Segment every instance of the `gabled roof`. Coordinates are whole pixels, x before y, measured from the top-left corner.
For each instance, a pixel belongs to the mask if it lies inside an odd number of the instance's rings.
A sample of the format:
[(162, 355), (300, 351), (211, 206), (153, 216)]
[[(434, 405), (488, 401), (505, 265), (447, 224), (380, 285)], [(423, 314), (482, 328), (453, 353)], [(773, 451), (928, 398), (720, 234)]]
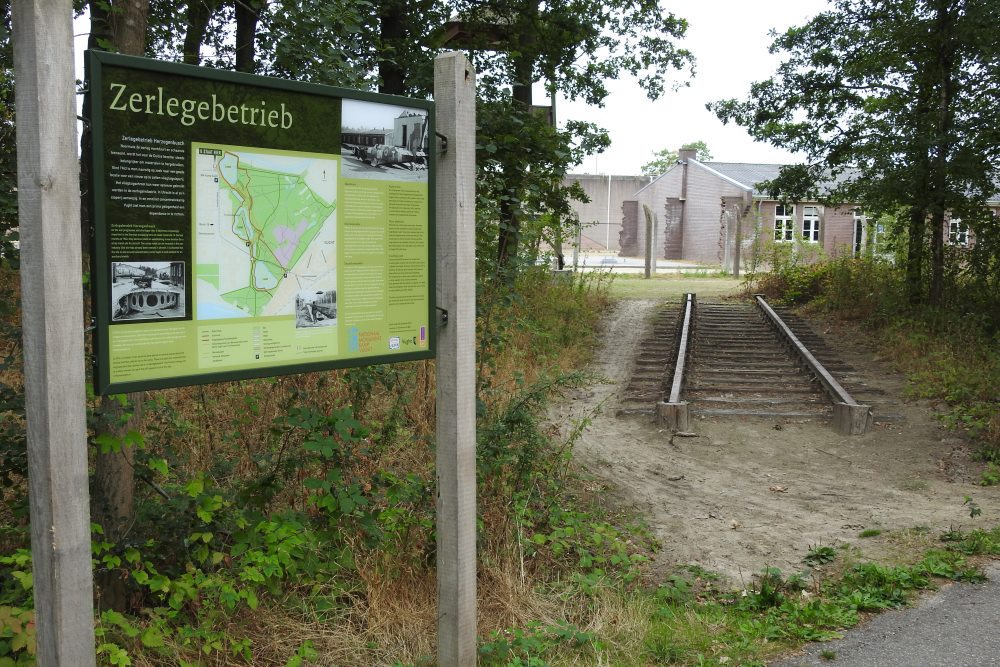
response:
[[(754, 198), (769, 199), (769, 194), (758, 189), (758, 184), (775, 179), (784, 165), (780, 164), (756, 163), (741, 163), (706, 161), (702, 162), (690, 157), (688, 162), (752, 193)], [(634, 194), (637, 195), (653, 185), (661, 178), (682, 165), (679, 161), (662, 174), (652, 179), (649, 183)], [(857, 172), (853, 170), (849, 170), (831, 179), (825, 184), (838, 183), (854, 176)], [(1000, 205), (1000, 182), (998, 182), (995, 195), (988, 198), (987, 204), (993, 206)]]
[[(696, 166), (751, 193), (756, 197), (765, 195), (756, 188), (758, 183), (777, 177), (783, 165), (777, 164), (749, 163), (735, 163), (707, 161), (703, 162), (690, 158), (689, 164)], [(635, 193), (637, 195), (664, 176), (680, 166), (679, 162), (651, 181), (652, 182)]]
[(699, 162), (693, 159), (692, 162), (708, 169), (727, 179), (739, 184), (745, 189), (751, 191), (754, 196), (762, 196), (766, 193), (758, 191), (757, 184), (776, 178), (784, 165), (778, 164), (713, 162), (715, 161)]

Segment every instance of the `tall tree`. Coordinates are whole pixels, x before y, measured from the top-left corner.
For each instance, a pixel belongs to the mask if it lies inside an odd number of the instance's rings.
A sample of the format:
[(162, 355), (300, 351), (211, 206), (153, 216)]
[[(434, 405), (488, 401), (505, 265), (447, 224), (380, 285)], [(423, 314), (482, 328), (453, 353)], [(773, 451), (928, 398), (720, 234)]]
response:
[[(465, 38), (463, 45), (475, 51), (483, 103), (507, 106), (518, 124), (531, 128), (533, 82), (545, 79), (566, 97), (600, 105), (608, 94), (606, 82), (628, 73), (634, 75), (651, 98), (659, 97), (667, 87), (669, 72), (687, 67), (692, 61), (691, 53), (677, 47), (674, 41), (684, 35), (686, 21), (660, 9), (657, 0), (559, 0), (543, 3), (536, 0), (459, 0), (457, 8)], [(526, 207), (531, 187), (537, 187), (532, 178), (535, 163), (552, 159), (534, 150), (527, 135), (521, 145), (495, 141), (497, 152), (491, 156), (505, 182), (499, 206), (499, 227), (495, 253), (500, 267), (509, 275), (507, 268), (516, 264), (524, 224), (538, 213)], [(566, 152), (570, 147), (564, 144), (559, 151)]]
[[(677, 163), (678, 159), (678, 151), (671, 149), (662, 149), (653, 153), (653, 160), (646, 163), (641, 167), (641, 173), (646, 176), (657, 176), (665, 172)], [(707, 145), (704, 141), (699, 140), (684, 144), (680, 150), (695, 150), (697, 161), (709, 161), (713, 159), (712, 155)]]
[[(134, 448), (128, 435), (140, 418), (145, 395), (141, 392), (126, 395), (102, 397), (95, 432), (95, 440), (98, 444), (91, 494), (93, 521), (102, 526), (106, 540), (115, 543), (122, 541), (126, 536), (135, 512), (135, 463)], [(147, 26), (150, 8), (149, 0), (119, 0), (111, 4), (101, 0), (93, 0), (90, 5), (91, 24), (90, 48), (115, 51), (128, 55), (145, 55), (147, 40)], [(95, 578), (104, 607), (120, 610), (126, 607), (126, 583), (116, 573), (100, 571)], [(89, 166), (89, 148), (84, 153), (83, 162)], [(86, 137), (83, 146), (88, 147), (90, 142)], [(84, 238), (90, 239), (89, 228)], [(89, 222), (84, 211), (85, 226)]]
[[(787, 55), (774, 78), (753, 84), (748, 101), (727, 100), (708, 105), (725, 123), (731, 120), (747, 127), (754, 138), (807, 154), (807, 164), (786, 168), (770, 186), (773, 193), (799, 199), (825, 181), (827, 200), (860, 202), (873, 212), (906, 209), (908, 220), (907, 285), (911, 301), (938, 303), (942, 300), (946, 216), (960, 218), (974, 230), (986, 234), (996, 223), (985, 205), (1000, 174), (1000, 79), (995, 0), (836, 0), (832, 9), (777, 37), (770, 50)], [(929, 260), (932, 274), (927, 282), (925, 268)]]

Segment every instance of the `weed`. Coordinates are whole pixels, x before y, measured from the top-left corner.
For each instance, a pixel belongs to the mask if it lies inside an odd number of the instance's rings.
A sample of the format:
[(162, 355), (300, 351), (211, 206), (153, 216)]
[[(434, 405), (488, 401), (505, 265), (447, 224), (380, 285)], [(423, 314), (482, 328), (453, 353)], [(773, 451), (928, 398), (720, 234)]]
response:
[(485, 667), (501, 666), (508, 667), (543, 667), (548, 664), (545, 657), (559, 647), (567, 647), (578, 650), (594, 643), (595, 639), (592, 634), (580, 631), (576, 626), (568, 623), (546, 626), (536, 622), (530, 622), (526, 630), (516, 629), (495, 632), (489, 640), (479, 644), (479, 664)]
[(969, 516), (974, 519), (982, 514), (982, 510), (980, 506), (976, 504), (971, 496), (965, 496), (963, 501), (963, 505), (969, 507)]
[(974, 530), (967, 533), (952, 529), (941, 535), (939, 539), (949, 545), (949, 548), (965, 555), (1000, 555), (1000, 528), (995, 528), (991, 530)]
[(836, 557), (836, 550), (830, 546), (815, 546), (810, 548), (803, 560), (804, 563), (811, 566), (825, 565), (834, 561)]
[(832, 661), (836, 659), (837, 655), (836, 651), (829, 649), (822, 649), (819, 654), (820, 658), (825, 661)]
[(926, 480), (916, 479), (911, 480), (905, 480), (900, 483), (900, 488), (906, 491), (917, 492), (929, 490), (930, 486)]
[(865, 529), (860, 532), (858, 536), (860, 538), (867, 538), (876, 537), (882, 534), (882, 530), (878, 529)]
[(1000, 465), (993, 461), (988, 461), (980, 482), (981, 486), (992, 486), (1000, 484)]

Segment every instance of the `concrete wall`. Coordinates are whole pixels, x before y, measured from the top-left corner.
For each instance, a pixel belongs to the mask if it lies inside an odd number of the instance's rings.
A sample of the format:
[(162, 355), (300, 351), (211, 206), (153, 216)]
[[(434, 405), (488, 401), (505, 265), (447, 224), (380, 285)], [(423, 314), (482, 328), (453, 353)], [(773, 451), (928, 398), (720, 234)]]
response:
[(854, 251), (855, 231), (854, 206), (839, 206), (837, 207), (825, 207), (821, 224), (821, 239), (824, 249), (830, 257), (846, 256), (851, 257)]
[(629, 257), (641, 255), (638, 239), (638, 227), (639, 221), (638, 202), (632, 200), (622, 202), (622, 222), (619, 239), (619, 250), (621, 255)]
[(569, 174), (564, 181), (569, 184), (576, 180), (592, 200), (588, 203), (572, 202), (572, 208), (578, 215), (583, 227), (583, 249), (608, 249), (618, 251), (623, 212), (622, 205), (624, 201), (634, 200), (634, 193), (649, 183), (650, 178), (644, 176)]
[[(745, 190), (695, 164), (688, 165), (687, 198), (681, 203), (684, 172), (684, 166), (679, 164), (673, 167), (635, 196), (641, 205), (647, 203), (657, 216), (659, 224), (659, 233), (656, 243), (662, 257), (697, 261), (720, 265), (727, 255), (725, 248), (727, 237), (732, 236), (731, 225), (728, 230), (723, 217), (723, 198), (743, 198)], [(682, 211), (686, 222), (682, 225), (680, 221)]]
[(722, 210), (723, 198), (742, 198), (746, 190), (695, 165), (690, 165), (688, 174), (686, 223), (683, 233), (683, 258), (703, 262), (721, 264), (725, 258), (725, 242), (727, 234), (723, 223)]
[(657, 258), (680, 259), (680, 255), (666, 258), (664, 250), (667, 244), (667, 239), (672, 239), (676, 247), (682, 244), (679, 214), (679, 209), (669, 206), (668, 199), (672, 198), (677, 199), (680, 195), (682, 169), (675, 165), (635, 195), (639, 207), (638, 248), (645, 249), (645, 219), (642, 206), (649, 206), (655, 219), (657, 235), (654, 242)]

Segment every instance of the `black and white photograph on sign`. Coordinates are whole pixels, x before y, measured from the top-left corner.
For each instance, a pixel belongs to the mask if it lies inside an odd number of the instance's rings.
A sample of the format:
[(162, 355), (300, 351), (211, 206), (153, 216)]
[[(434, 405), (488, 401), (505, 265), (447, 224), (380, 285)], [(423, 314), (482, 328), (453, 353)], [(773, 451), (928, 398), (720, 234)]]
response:
[(346, 178), (359, 178), (419, 182), (426, 182), (428, 178), (428, 166), (429, 128), (426, 110), (356, 100), (344, 99), (342, 105), (342, 176)]
[(295, 328), (306, 328), (335, 326), (337, 322), (337, 297), (336, 290), (327, 290), (325, 291), (301, 291), (297, 294), (295, 304)]
[(185, 262), (173, 262), (132, 261), (132, 262), (112, 262), (111, 291), (112, 322), (184, 318), (185, 314)]

